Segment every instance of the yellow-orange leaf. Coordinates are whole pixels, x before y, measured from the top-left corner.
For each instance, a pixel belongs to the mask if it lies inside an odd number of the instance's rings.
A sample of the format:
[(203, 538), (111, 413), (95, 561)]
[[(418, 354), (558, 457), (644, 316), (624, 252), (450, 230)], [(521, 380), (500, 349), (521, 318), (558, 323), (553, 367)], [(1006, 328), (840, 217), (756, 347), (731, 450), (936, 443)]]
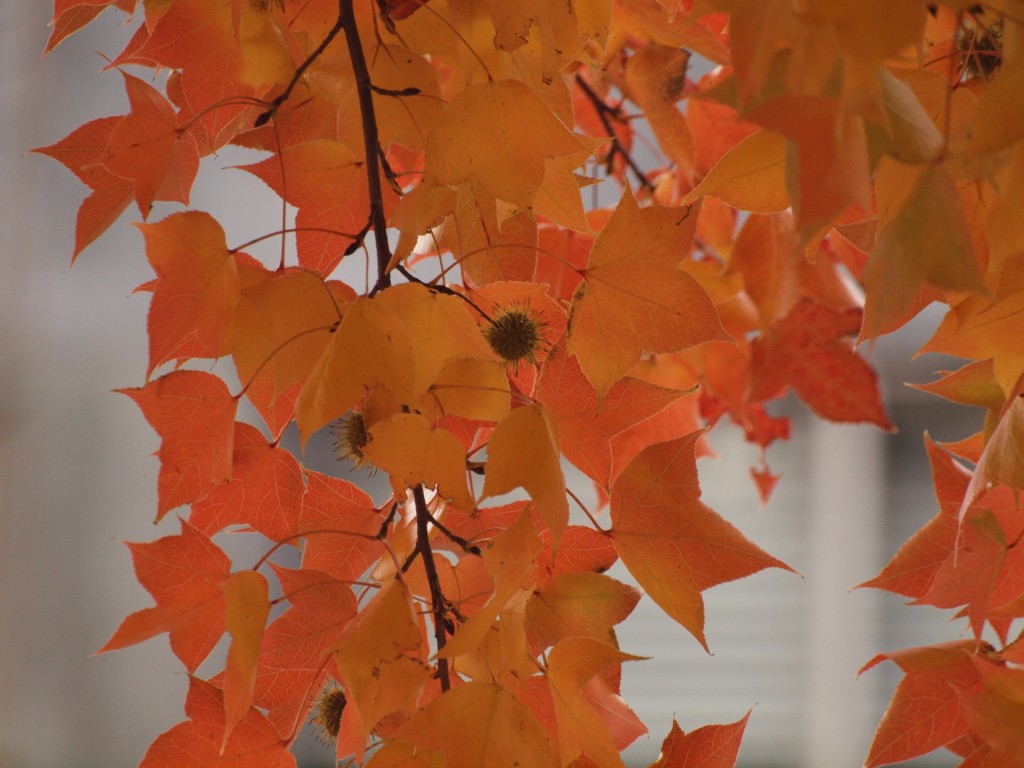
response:
[(561, 573), (532, 595), (526, 609), (529, 628), (546, 643), (552, 645), (571, 637), (585, 637), (611, 644), (615, 643), (613, 627), (625, 619), (632, 612), (641, 594), (634, 588), (603, 574), (584, 571)]
[(677, 267), (689, 251), (698, 217), (698, 209), (655, 206), (641, 209), (628, 189), (594, 244), (584, 282), (577, 290), (573, 300), (567, 352), (576, 355), (584, 372), (600, 398), (641, 359), (643, 353), (673, 352), (713, 340), (731, 340), (721, 325), (713, 303), (699, 281)]
[(444, 753), (446, 768), (503, 768), (507, 766), (521, 766), (533, 768), (553, 768), (557, 765), (544, 730), (526, 707), (499, 685), (480, 682), (468, 682), (449, 691), (418, 712), (401, 726), (394, 735), (395, 739), (420, 747)]
[(428, 668), (417, 658), (421, 643), (421, 635), (408, 590), (402, 582), (393, 581), (382, 589), (349, 623), (335, 649), (334, 657), (341, 675), (348, 703), (345, 712), (352, 710), (356, 713), (364, 738), (382, 717), (392, 712), (414, 696), (430, 674)]
[(903, 208), (881, 233), (868, 263), (865, 282), (867, 296), (861, 339), (871, 339), (896, 327), (899, 319), (908, 320), (908, 310), (924, 283), (940, 288), (962, 291), (986, 292), (957, 189), (951, 178), (939, 166), (929, 165), (921, 172)]
[(260, 648), (270, 608), (267, 580), (259, 572), (247, 569), (233, 574), (220, 585), (224, 593), (225, 607), (225, 628), (232, 638), (228, 652), (224, 678), (225, 725), (224, 740), (225, 744), (232, 730), (247, 714), (252, 703)]
[(397, 497), (402, 498), (405, 490), (421, 483), (436, 488), (441, 497), (452, 501), (462, 510), (472, 510), (475, 505), (467, 485), (466, 472), (466, 453), (461, 443), (449, 432), (431, 427), (422, 415), (403, 412), (374, 425), (369, 432), (369, 441), (362, 449), (368, 460), (391, 475), (393, 489)]
[(1004, 485), (1019, 490), (1024, 490), (1024, 395), (1018, 395), (1012, 400), (989, 439), (978, 461), (975, 471), (965, 492), (958, 519), (962, 523), (969, 507), (982, 492), (992, 485)]
[(684, 49), (650, 44), (634, 53), (629, 59), (624, 79), (630, 96), (643, 110), (650, 124), (659, 145), (684, 174), (692, 173), (695, 161), (695, 153), (693, 139), (687, 122), (675, 104), (683, 98), (690, 53)]
[(1019, 141), (1024, 125), (1024, 105), (1019, 97), (1024, 84), (1024, 59), (1018, 55), (1008, 59), (995, 75), (981, 97), (967, 132), (965, 145), (961, 150), (966, 159), (975, 159), (1004, 149)]
[(303, 443), (315, 431), (352, 408), (369, 390), (379, 386), (389, 391), (398, 402), (411, 404), (418, 399), (413, 386), (413, 348), (405, 326), (394, 311), (379, 301), (361, 298), (354, 302), (308, 378), (299, 396), (296, 411), (296, 418)]
[(425, 173), (445, 185), (454, 186), (471, 179), (478, 181), (489, 194), (524, 208), (530, 207), (545, 175), (545, 159), (566, 156), (586, 147), (573, 135), (530, 88), (517, 80), (500, 80), (466, 87), (447, 106), (426, 141)]
[(674, 619), (692, 633), (707, 651), (704, 633), (704, 606), (701, 592), (709, 587), (746, 576), (768, 567), (790, 568), (746, 539), (742, 533), (699, 500), (700, 492), (696, 470), (695, 445), (702, 432), (695, 432), (682, 438), (653, 445), (638, 454), (622, 472), (612, 486), (611, 499), (612, 538), (623, 562), (647, 593)]
[(561, 469), (557, 432), (554, 422), (543, 408), (537, 405), (529, 405), (515, 410), (498, 425), (488, 445), (488, 462), (482, 498), (495, 497), (521, 486), (530, 494), (555, 538), (556, 547), (568, 523), (568, 505), (565, 493), (565, 480)]
[(596, 181), (578, 176), (573, 172), (589, 157), (590, 151), (582, 151), (570, 155), (545, 159), (545, 171), (543, 183), (538, 190), (534, 203), (533, 209), (536, 214), (559, 225), (576, 231), (588, 233), (592, 231), (587, 220), (580, 188)]
[[(973, 359), (991, 358), (996, 381), (1008, 394), (1015, 389), (1024, 367), (1024, 347), (1019, 342), (1024, 329), (1024, 290), (1019, 290), (994, 300), (978, 295), (970, 295), (952, 307), (943, 319), (933, 337), (921, 348), (920, 352), (936, 352)], [(1020, 279), (1021, 275), (1016, 275), (1016, 287), (1024, 284)]]
[(558, 728), (558, 741), (562, 765), (567, 766), (583, 752), (603, 768), (622, 768), (624, 764), (607, 727), (592, 704), (583, 694), (582, 687), (594, 676), (611, 665), (642, 658), (621, 652), (615, 646), (587, 637), (570, 637), (559, 642), (549, 654), (547, 674)]
[(468, 653), (478, 647), (488, 633), (496, 618), (516, 595), (533, 586), (535, 559), (542, 549), (541, 542), (531, 523), (529, 512), (522, 512), (514, 523), (496, 536), (491, 544), (482, 554), (487, 570), (495, 584), (491, 598), (461, 626), (439, 655), (452, 658)]
[(404, 325), (413, 349), (414, 359), (413, 370), (407, 373), (414, 393), (424, 393), (450, 358), (466, 358), (475, 357), (492, 360), (497, 358), (482, 336), (469, 304), (457, 297), (432, 291), (417, 283), (407, 283), (393, 287), (379, 294), (379, 303), (392, 310)]
[(471, 358), (467, 359), (450, 359), (434, 380), (429, 392), (423, 399), (424, 408), (437, 408), (439, 419), (445, 415), (456, 415), (468, 419), (498, 422), (510, 414), (510, 388), (504, 365), (499, 361)]
[(786, 209), (791, 205), (786, 189), (785, 166), (785, 140), (780, 134), (764, 129), (749, 136), (738, 143), (715, 164), (701, 183), (687, 198), (694, 198), (700, 193), (715, 197), (736, 208), (758, 213), (775, 213)]
[(1005, 404), (1006, 395), (995, 379), (992, 360), (982, 360), (966, 364), (957, 371), (939, 371), (941, 378), (936, 381), (925, 384), (908, 384), (908, 386), (942, 397), (953, 402), (983, 407), (996, 412)]
[(442, 219), (454, 210), (456, 202), (456, 192), (448, 187), (439, 187), (435, 183), (424, 181), (403, 196), (396, 205), (388, 223), (399, 231), (399, 238), (394, 250), (391, 268), (411, 255), (419, 237), (440, 223)]
[(259, 275), (265, 278), (252, 285), (243, 285), (231, 331), (231, 350), (239, 378), (246, 390), (246, 395), (267, 423), (273, 437), (278, 437), (292, 417), (299, 385), (307, 378), (333, 337), (330, 333), (340, 320), (344, 308), (355, 299), (355, 293), (346, 285), (336, 281), (326, 282), (318, 275), (306, 269), (290, 269)]
[[(898, 70), (900, 77), (886, 68), (880, 68), (878, 72), (882, 87), (885, 107), (891, 129), (891, 153), (898, 160), (909, 163), (929, 162), (940, 152), (943, 145), (942, 135), (921, 103), (911, 86), (915, 83), (923, 85), (929, 81), (920, 76), (925, 73), (912, 70)], [(947, 87), (944, 78), (938, 78), (944, 91)]]

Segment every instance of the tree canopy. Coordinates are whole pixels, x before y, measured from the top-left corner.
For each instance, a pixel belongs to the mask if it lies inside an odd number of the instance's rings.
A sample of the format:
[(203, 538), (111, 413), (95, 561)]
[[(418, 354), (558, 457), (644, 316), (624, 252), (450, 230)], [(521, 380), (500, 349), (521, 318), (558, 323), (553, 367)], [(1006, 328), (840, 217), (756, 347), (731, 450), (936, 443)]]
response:
[[(865, 761), (872, 768), (946, 747), (968, 768), (1020, 767), (1024, 745), (1024, 647), (1013, 622), (1024, 615), (1024, 568), (1017, 545), (1024, 530), (1024, 237), (1016, 219), (1024, 194), (1024, 2), (866, 0), (147, 0), (56, 0), (47, 52), (113, 6), (136, 31), (109, 63), (130, 111), (89, 121), (41, 152), (61, 162), (90, 189), (77, 214), (73, 262), (131, 207), (154, 278), (137, 289), (149, 293), (149, 356), (139, 386), (123, 389), (158, 435), (157, 541), (129, 544), (137, 578), (154, 602), (129, 615), (101, 650), (118, 649), (164, 634), (190, 678), (184, 721), (154, 740), (142, 767), (294, 766), (290, 746), (310, 718), (342, 759), (370, 766), (623, 766), (621, 752), (647, 730), (619, 693), (632, 656), (615, 635), (644, 592), (706, 649), (704, 591), (768, 568), (790, 569), (702, 502), (697, 467), (709, 429), (738, 428), (761, 456), (749, 475), (764, 501), (779, 481), (764, 452), (791, 430), (772, 405), (791, 391), (820, 419), (891, 429), (875, 372), (856, 349), (901, 328), (931, 303), (943, 305), (945, 319), (922, 349), (966, 360), (921, 389), (984, 411), (976, 434), (948, 445), (925, 438), (939, 512), (865, 585), (959, 613), (965, 640), (881, 653), (864, 668), (890, 660), (904, 672)], [(261, 160), (217, 173), (252, 174), (281, 199), (282, 219), (242, 243), (211, 212), (188, 209), (193, 181), (228, 144), (259, 151)], [(732, 768), (748, 716), (734, 722), (685, 732), (675, 723), (653, 768)], [(330, 428), (341, 458), (386, 476), (392, 496), (375, 501), (345, 475), (312, 470), (280, 441), (291, 427), (302, 441)], [(224, 531), (260, 537), (265, 553), (255, 562), (233, 561), (216, 540)], [(590, 478), (600, 503), (589, 509), (565, 483), (564, 461)], [(226, 634), (223, 671), (207, 679), (196, 672)], [(362, 282), (341, 275), (352, 261), (366, 263)], [(634, 585), (604, 573), (621, 560)], [(180, 205), (168, 215), (150, 217), (156, 203)], [(288, 548), (300, 556), (297, 569), (279, 561)]]

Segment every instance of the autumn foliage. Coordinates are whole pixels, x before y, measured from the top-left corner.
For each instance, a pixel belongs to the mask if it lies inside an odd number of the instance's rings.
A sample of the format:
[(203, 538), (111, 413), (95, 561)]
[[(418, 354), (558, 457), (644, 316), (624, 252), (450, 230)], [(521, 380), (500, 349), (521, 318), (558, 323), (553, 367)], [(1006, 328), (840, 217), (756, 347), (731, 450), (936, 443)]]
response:
[[(133, 205), (150, 266), (149, 355), (140, 387), (124, 389), (160, 437), (156, 519), (172, 527), (154, 542), (127, 545), (153, 604), (129, 615), (101, 650), (118, 649), (164, 633), (191, 679), (183, 722), (154, 740), (143, 767), (294, 766), (289, 746), (311, 718), (343, 758), (371, 766), (622, 766), (621, 751), (647, 730), (618, 693), (633, 656), (615, 638), (643, 591), (706, 648), (704, 591), (781, 563), (702, 502), (697, 470), (706, 431), (730, 423), (761, 451), (750, 477), (766, 500), (776, 483), (763, 452), (790, 429), (768, 406), (791, 391), (822, 419), (889, 426), (873, 370), (854, 348), (898, 329), (934, 301), (949, 309), (925, 348), (969, 361), (921, 389), (986, 411), (978, 433), (950, 446), (927, 441), (939, 511), (867, 585), (962, 615), (970, 639), (879, 654), (905, 672), (866, 759), (873, 768), (946, 747), (969, 768), (1020, 767), (1024, 746), (1024, 643), (1010, 631), (1024, 612), (1024, 507), (1024, 257), (1024, 8), (1018, 1), (786, 0), (56, 0), (48, 51), (113, 5), (136, 30), (108, 67), (127, 92), (128, 113), (93, 120), (41, 152), (66, 165), (90, 190), (77, 215), (74, 259)], [(222, 173), (253, 174), (294, 211), (294, 225), (269, 224), (257, 240), (241, 244), (211, 213), (186, 208), (200, 165), (228, 143), (262, 152), (260, 160)], [(747, 717), (668, 736), (656, 768), (731, 768)], [(293, 422), (303, 445), (317, 430), (333, 430), (341, 457), (387, 476), (393, 496), (375, 501), (338, 471), (314, 472), (280, 442)], [(216, 541), (227, 531), (263, 537), (264, 556), (234, 563)], [(592, 480), (602, 507), (587, 509), (565, 485), (566, 460)], [(226, 634), (223, 671), (207, 679), (196, 672)], [(339, 264), (365, 259), (366, 281), (340, 280)], [(247, 254), (259, 240), (280, 244), (279, 258)], [(155, 221), (148, 216), (159, 201), (186, 206)], [(604, 574), (621, 560), (635, 586)], [(298, 569), (280, 564), (287, 549), (301, 556)], [(238, 420), (243, 398), (259, 419)]]

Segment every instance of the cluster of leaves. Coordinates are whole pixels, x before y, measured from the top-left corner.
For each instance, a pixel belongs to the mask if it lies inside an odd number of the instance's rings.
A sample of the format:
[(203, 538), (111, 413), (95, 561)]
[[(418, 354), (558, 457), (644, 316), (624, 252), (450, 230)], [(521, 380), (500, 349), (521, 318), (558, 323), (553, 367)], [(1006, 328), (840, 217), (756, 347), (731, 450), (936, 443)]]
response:
[[(147, 384), (127, 391), (160, 437), (157, 518), (190, 504), (177, 534), (130, 546), (138, 579), (156, 603), (126, 618), (104, 651), (169, 632), (172, 650), (191, 675), (184, 722), (155, 739), (143, 766), (294, 765), (289, 747), (310, 716), (335, 740), (337, 756), (373, 766), (622, 765), (620, 752), (646, 730), (619, 694), (622, 662), (638, 659), (619, 648), (614, 629), (634, 609), (640, 591), (603, 573), (620, 560), (642, 589), (704, 646), (704, 590), (781, 564), (700, 501), (696, 464), (707, 430), (726, 419), (762, 452), (752, 477), (765, 500), (777, 481), (762, 453), (790, 427), (765, 406), (791, 390), (822, 419), (889, 426), (873, 372), (853, 347), (899, 328), (934, 300), (950, 310), (926, 348), (972, 361), (925, 389), (988, 410), (983, 431), (953, 446), (928, 445), (941, 511), (870, 584), (942, 608), (961, 608), (974, 640), (881, 655), (906, 671), (867, 758), (873, 767), (947, 746), (971, 768), (1005, 768), (1024, 755), (1024, 650), (1008, 640), (1013, 619), (1024, 616), (1022, 470), (1024, 241), (1012, 211), (1024, 195), (1024, 6), (1019, 2), (788, 0), (143, 0), (56, 0), (50, 50), (112, 5), (142, 21), (111, 67), (122, 72), (130, 113), (91, 121), (41, 152), (61, 161), (92, 190), (78, 211), (75, 257), (135, 202), (144, 220), (157, 200), (186, 204), (202, 159), (230, 143), (267, 153), (245, 168), (295, 209), (295, 225), (258, 238), (281, 238), (281, 261), (268, 265), (233, 246), (213, 214), (188, 210), (139, 225), (152, 269)], [(293, 420), (302, 439), (334, 423), (342, 454), (387, 474), (394, 495), (380, 506), (347, 479), (310, 470), (278, 443)], [(675, 725), (655, 766), (732, 766), (746, 719), (685, 734)], [(592, 479), (603, 507), (572, 518), (562, 459)], [(254, 564), (233, 563), (213, 538), (227, 531), (264, 536), (267, 553)], [(363, 251), (374, 266), (364, 286), (339, 281), (335, 268)], [(614, 208), (586, 207), (582, 190), (599, 179), (623, 191)], [(194, 674), (225, 633), (231, 638), (223, 671), (207, 680)], [(299, 569), (274, 561), (284, 547), (300, 550)], [(692, 55), (716, 65), (707, 76), (689, 76)], [(130, 66), (161, 73), (162, 88), (125, 71)], [(225, 377), (188, 361), (225, 358)], [(648, 135), (656, 142), (646, 169), (635, 149)], [(242, 397), (264, 424), (237, 421)], [(995, 628), (1001, 650), (981, 640), (986, 625)], [(501, 498), (520, 487), (529, 501)]]

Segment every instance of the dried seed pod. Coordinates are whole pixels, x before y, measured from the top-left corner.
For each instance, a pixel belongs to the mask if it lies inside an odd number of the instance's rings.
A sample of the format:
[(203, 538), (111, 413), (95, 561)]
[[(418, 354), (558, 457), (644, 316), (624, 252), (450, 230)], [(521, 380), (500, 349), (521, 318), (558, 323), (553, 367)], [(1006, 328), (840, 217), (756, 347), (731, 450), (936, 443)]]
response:
[(953, 42), (960, 55), (962, 78), (966, 81), (981, 77), (988, 80), (1001, 65), (1003, 42), (1003, 19), (1001, 18), (988, 25), (979, 22), (971, 17), (967, 17), (954, 33)]
[(331, 686), (322, 692), (317, 703), (315, 712), (310, 721), (316, 729), (318, 739), (325, 744), (330, 744), (336, 741), (340, 728), (340, 721), (347, 702), (343, 689), (337, 686)]
[(368, 436), (362, 414), (355, 411), (349, 411), (332, 425), (331, 430), (336, 439), (335, 447), (339, 460), (349, 460), (354, 468), (362, 467), (366, 462), (363, 450), (368, 441)]
[(529, 309), (522, 307), (509, 307), (500, 310), (484, 333), (486, 340), (494, 351), (507, 362), (516, 365), (523, 360), (536, 365), (536, 356), (543, 349), (544, 340), (541, 333), (544, 323)]

